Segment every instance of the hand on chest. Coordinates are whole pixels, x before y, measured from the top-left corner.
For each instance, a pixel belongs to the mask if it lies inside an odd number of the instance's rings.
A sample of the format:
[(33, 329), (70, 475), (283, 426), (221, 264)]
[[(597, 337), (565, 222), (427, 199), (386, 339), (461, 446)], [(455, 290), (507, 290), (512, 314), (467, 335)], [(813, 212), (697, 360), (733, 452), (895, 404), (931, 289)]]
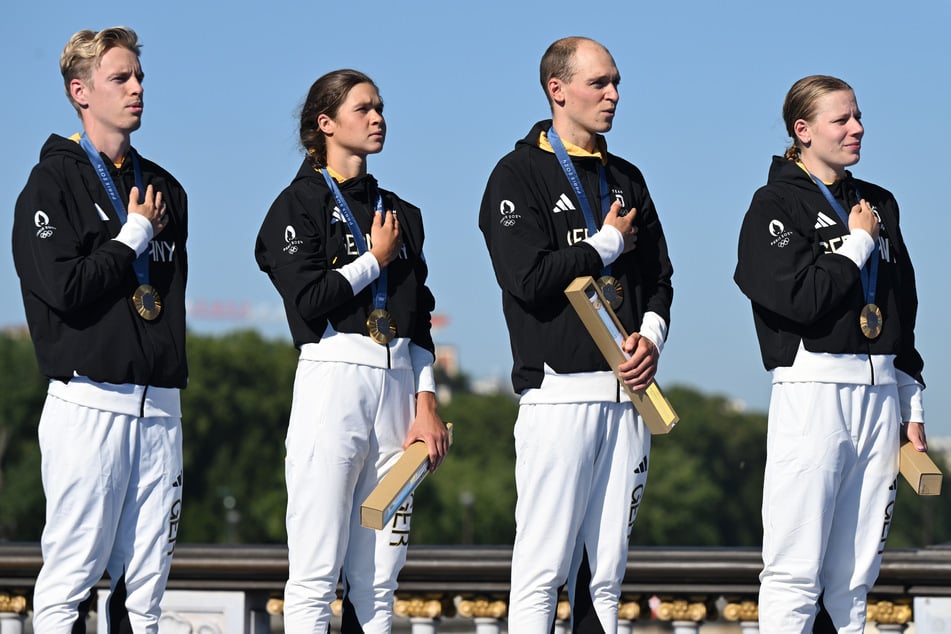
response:
[[(839, 217), (835, 210), (827, 204), (819, 204), (807, 211), (807, 221), (814, 221), (813, 228), (817, 241), (824, 253), (837, 253), (849, 239), (851, 233), (846, 220)], [(882, 263), (896, 263), (895, 255), (892, 240), (889, 233), (889, 223), (883, 216), (878, 205), (873, 203), (871, 207), (879, 223), (879, 234), (877, 240), (877, 250)]]

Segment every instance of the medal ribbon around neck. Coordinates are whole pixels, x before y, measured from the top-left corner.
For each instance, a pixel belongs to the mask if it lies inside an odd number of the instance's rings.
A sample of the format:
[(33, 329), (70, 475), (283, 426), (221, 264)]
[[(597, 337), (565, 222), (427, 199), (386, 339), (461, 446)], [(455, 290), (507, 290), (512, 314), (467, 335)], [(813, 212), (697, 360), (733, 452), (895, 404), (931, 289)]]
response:
[[(579, 201), (586, 224), (589, 236), (593, 236), (599, 229), (594, 218), (592, 210), (582, 186), (576, 170), (560, 137), (552, 125), (547, 132), (547, 137), (562, 169)], [(623, 287), (612, 275), (611, 265), (602, 268), (598, 282), (606, 299), (614, 310), (618, 309), (624, 300)], [(598, 165), (600, 202), (601, 206), (602, 220), (610, 209), (609, 190), (606, 174), (603, 164), (599, 160)]]
[[(574, 166), (562, 141), (552, 126), (546, 135), (561, 166), (580, 204), (589, 234), (593, 236), (599, 230), (586, 195), (582, 187)], [(599, 179), (599, 189), (602, 217), (607, 214), (610, 208), (608, 187), (606, 175), (603, 165), (599, 161), (598, 165)], [(610, 274), (610, 267), (605, 267), (601, 273), (606, 275)]]
[[(860, 276), (865, 300), (865, 305), (860, 314), (860, 326), (863, 333), (868, 339), (873, 339), (881, 335), (882, 325), (882, 316), (881, 311), (875, 303), (879, 262), (879, 243), (875, 239), (872, 253), (860, 272)], [(805, 168), (803, 163), (798, 164), (807, 172), (844, 224), (848, 228), (848, 214), (842, 205), (832, 194), (828, 187), (819, 179)], [(855, 187), (856, 196), (860, 201), (862, 198), (860, 191)]]
[[(861, 271), (861, 278), (866, 304), (874, 304), (875, 300), (879, 261), (879, 245), (876, 239), (872, 254)], [(832, 194), (828, 187), (819, 179), (809, 173), (826, 199), (836, 212), (844, 224), (848, 228), (848, 214), (842, 205)], [(856, 186), (855, 190), (857, 199), (862, 200), (861, 193)]]
[[(135, 290), (131, 298), (133, 306), (138, 314), (147, 321), (155, 320), (162, 313), (162, 300), (155, 288), (149, 284), (149, 250), (145, 249), (132, 263), (139, 285)], [(80, 144), (90, 160), (107, 194), (119, 220), (124, 224), (127, 220), (128, 213), (102, 158), (84, 132), (80, 139)], [(139, 192), (139, 204), (144, 201), (145, 190), (138, 158), (135, 152), (130, 148), (129, 152), (132, 161), (135, 182)]]
[[(366, 240), (354, 216), (335, 181), (328, 173), (328, 169), (324, 168), (320, 171), (334, 196), (337, 205), (345, 219), (352, 235), (360, 256), (368, 251)], [(387, 295), (387, 267), (381, 267), (379, 277), (371, 283), (371, 291), (374, 296), (374, 310), (385, 310)], [(382, 217), (385, 213), (382, 198), (378, 190), (374, 207), (374, 211)]]
[[(128, 216), (126, 208), (111, 177), (101, 156), (84, 132), (80, 139), (80, 144), (89, 158), (108, 196), (120, 222), (124, 224)], [(149, 284), (149, 251), (147, 248), (134, 262), (134, 269), (138, 280), (141, 285)], [(130, 148), (129, 152), (131, 156), (135, 181), (137, 187), (139, 191), (139, 204), (144, 201), (145, 190), (137, 154)]]

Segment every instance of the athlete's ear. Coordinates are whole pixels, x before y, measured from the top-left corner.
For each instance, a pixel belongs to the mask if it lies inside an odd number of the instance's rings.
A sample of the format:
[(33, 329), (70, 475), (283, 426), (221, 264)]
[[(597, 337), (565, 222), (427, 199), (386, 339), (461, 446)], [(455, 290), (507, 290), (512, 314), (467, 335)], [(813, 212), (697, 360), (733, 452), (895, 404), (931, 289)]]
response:
[(553, 77), (548, 80), (546, 87), (550, 98), (553, 104), (561, 106), (565, 104), (566, 97), (565, 96), (564, 82), (561, 79)]
[(802, 119), (797, 119), (793, 126), (794, 132), (799, 141), (804, 145), (808, 146), (811, 141), (811, 131), (808, 122)]
[(75, 78), (70, 81), (69, 88), (69, 93), (73, 101), (82, 107), (86, 107), (88, 105), (87, 88), (84, 82), (77, 78)]
[(335, 125), (334, 121), (328, 114), (323, 113), (317, 116), (317, 123), (318, 129), (326, 135), (332, 136)]

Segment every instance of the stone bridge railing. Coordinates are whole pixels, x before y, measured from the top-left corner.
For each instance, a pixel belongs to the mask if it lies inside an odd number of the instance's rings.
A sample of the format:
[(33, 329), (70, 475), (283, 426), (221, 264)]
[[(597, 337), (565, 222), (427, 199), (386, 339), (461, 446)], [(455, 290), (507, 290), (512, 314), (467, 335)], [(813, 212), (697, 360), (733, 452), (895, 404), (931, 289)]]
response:
[[(663, 624), (666, 629), (685, 634), (716, 624), (745, 632), (756, 632), (758, 577), (761, 565), (759, 549), (723, 548), (631, 548), (620, 607), (621, 633), (636, 631), (650, 625)], [(202, 631), (232, 634), (259, 634), (281, 631), (282, 589), (287, 574), (286, 547), (267, 545), (179, 545), (176, 550), (164, 608), (163, 622), (183, 624), (180, 630), (169, 626), (170, 631), (199, 631), (185, 628), (188, 623), (200, 623)], [(426, 634), (444, 631), (490, 634), (505, 632), (511, 547), (411, 546), (407, 563), (401, 574), (396, 606), (397, 630)], [(869, 620), (881, 630), (900, 631), (917, 619), (929, 619), (918, 624), (916, 634), (929, 631), (929, 624), (951, 630), (951, 546), (887, 550), (879, 579), (869, 597)], [(33, 583), (41, 563), (39, 545), (31, 543), (0, 543), (0, 634), (20, 634), (29, 630), (25, 624)], [(559, 605), (559, 617), (567, 619), (567, 604)], [(564, 623), (558, 623), (555, 630), (564, 631)]]

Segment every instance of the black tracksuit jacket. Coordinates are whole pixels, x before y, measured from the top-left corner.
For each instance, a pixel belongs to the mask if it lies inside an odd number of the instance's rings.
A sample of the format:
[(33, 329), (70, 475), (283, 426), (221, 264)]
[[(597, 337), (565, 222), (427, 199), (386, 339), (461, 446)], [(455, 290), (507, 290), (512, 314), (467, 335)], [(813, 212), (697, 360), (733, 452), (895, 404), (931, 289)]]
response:
[[(499, 161), (488, 180), (478, 219), (502, 293), (503, 310), (508, 327), (514, 363), (512, 373), (513, 388), (517, 393), (541, 386), (545, 363), (559, 374), (611, 370), (563, 292), (577, 276), (600, 276), (602, 261), (595, 249), (583, 241), (588, 234), (581, 206), (554, 153), (538, 147), (539, 134), (550, 129), (551, 120), (538, 122), (513, 150)], [(620, 200), (624, 209), (636, 208), (637, 246), (612, 263), (612, 274), (622, 284), (625, 300), (616, 313), (627, 332), (638, 332), (645, 312), (652, 311), (669, 323), (673, 291), (670, 279), (673, 273), (661, 224), (641, 172), (631, 163), (607, 153), (606, 171), (611, 200)], [(599, 228), (601, 224), (598, 169), (596, 157), (571, 157)], [(558, 202), (568, 196), (572, 209)]]
[[(16, 203), (13, 230), (13, 255), (40, 371), (49, 378), (66, 380), (77, 374), (99, 382), (184, 389), (188, 378), (185, 351), (185, 292), (187, 273), (187, 203), (185, 191), (173, 176), (152, 161), (139, 158), (145, 187), (151, 183), (166, 201), (169, 224), (148, 246), (150, 281), (161, 297), (163, 308), (159, 318), (148, 322), (138, 315), (130, 299), (139, 284), (133, 268), (134, 250), (113, 239), (122, 227), (109, 198), (84, 150), (76, 141), (52, 134), (43, 146), (40, 157)], [(102, 157), (125, 205), (134, 182), (132, 160), (126, 160), (118, 170), (107, 157)]]
[[(260, 269), (268, 275), (282, 297), (294, 345), (319, 342), (329, 322), (337, 332), (368, 335), (366, 321), (374, 306), (371, 285), (354, 295), (349, 282), (336, 270), (359, 256), (343, 214), (335, 212), (336, 202), (323, 177), (305, 159), (291, 184), (281, 192), (268, 211), (256, 240), (255, 257)], [(396, 321), (397, 337), (405, 337), (424, 349), (434, 352), (431, 330), (431, 313), (436, 304), (433, 296), (425, 284), (429, 270), (422, 254), (424, 235), (420, 210), (388, 191), (380, 189), (385, 209), (397, 212), (403, 246), (400, 255), (386, 267), (388, 272), (386, 309)], [(378, 185), (373, 176), (369, 174), (340, 182), (339, 187), (370, 247), (369, 235)]]
[(792, 366), (800, 342), (809, 352), (868, 355), (895, 355), (895, 367), (922, 382), (923, 361), (915, 346), (914, 332), (917, 309), (917, 299), (914, 270), (899, 227), (899, 208), (892, 194), (879, 186), (848, 176), (829, 187), (847, 212), (857, 201), (858, 194), (869, 202), (881, 220), (879, 244), (880, 260), (875, 300), (884, 317), (883, 331), (876, 339), (868, 340), (860, 330), (860, 312), (865, 304), (859, 270), (851, 260), (835, 252), (851, 233), (808, 174), (794, 162), (774, 156), (766, 185), (756, 191), (742, 225), (734, 281), (750, 300), (765, 369)]

